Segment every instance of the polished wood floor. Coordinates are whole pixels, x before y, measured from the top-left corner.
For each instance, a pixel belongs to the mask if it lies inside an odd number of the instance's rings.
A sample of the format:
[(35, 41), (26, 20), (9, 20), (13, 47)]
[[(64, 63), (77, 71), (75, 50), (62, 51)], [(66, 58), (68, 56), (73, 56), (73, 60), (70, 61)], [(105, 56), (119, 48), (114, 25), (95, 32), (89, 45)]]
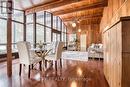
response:
[(86, 62), (87, 61), (81, 61), (67, 60), (63, 60), (63, 66), (61, 69), (59, 66), (57, 73), (53, 67), (49, 67), (48, 69), (45, 69), (41, 71), (40, 71), (36, 66), (34, 70), (31, 70), (31, 77), (32, 78), (28, 79), (28, 73), (27, 68), (25, 65), (20, 78), (19, 74), (19, 64), (18, 59), (15, 60), (13, 60), (13, 74), (11, 78), (7, 77), (6, 71), (6, 62), (0, 63), (0, 87), (109, 87), (106, 80), (105, 79), (103, 73), (103, 64), (101, 60), (100, 62), (98, 61), (90, 60)]

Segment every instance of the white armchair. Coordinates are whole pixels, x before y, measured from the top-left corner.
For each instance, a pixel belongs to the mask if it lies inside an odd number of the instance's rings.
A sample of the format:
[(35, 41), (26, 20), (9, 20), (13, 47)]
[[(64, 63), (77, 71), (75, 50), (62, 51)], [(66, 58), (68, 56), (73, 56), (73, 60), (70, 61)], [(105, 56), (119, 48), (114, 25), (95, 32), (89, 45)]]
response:
[(88, 57), (95, 58), (100, 58), (98, 59), (103, 58), (103, 45), (101, 44), (91, 44), (93, 45), (89, 46), (88, 51)]
[(50, 54), (45, 57), (45, 60), (49, 61), (52, 60), (50, 61), (55, 61), (55, 68), (57, 72), (57, 61), (60, 60), (60, 67), (62, 67), (62, 63), (61, 59), (62, 53), (62, 49), (64, 45), (64, 42), (58, 42), (56, 49), (56, 50), (55, 54)]
[(36, 63), (40, 63), (40, 70), (41, 68), (41, 64), (42, 58), (38, 57), (35, 55), (33, 54), (35, 54), (34, 51), (31, 50), (31, 44), (29, 42), (21, 41), (17, 43), (18, 52), (19, 56), (20, 67), (19, 74), (21, 77), (21, 73), (22, 65), (28, 65), (29, 69), (28, 76), (30, 79), (30, 68), (31, 64), (33, 68), (33, 64)]

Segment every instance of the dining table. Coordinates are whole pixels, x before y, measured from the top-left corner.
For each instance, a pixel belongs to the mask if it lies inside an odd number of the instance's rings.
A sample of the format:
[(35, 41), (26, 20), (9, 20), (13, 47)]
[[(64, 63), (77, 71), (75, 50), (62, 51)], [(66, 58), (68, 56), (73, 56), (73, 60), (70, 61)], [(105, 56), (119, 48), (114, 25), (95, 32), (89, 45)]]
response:
[(35, 55), (42, 58), (43, 61), (42, 65), (44, 69), (44, 65), (43, 64), (45, 64), (45, 69), (46, 67), (46, 61), (47, 63), (48, 61), (49, 65), (52, 65), (52, 61), (49, 61), (45, 60), (45, 58), (48, 54), (49, 56), (49, 54), (52, 49), (45, 49), (35, 48), (30, 49), (35, 52)]

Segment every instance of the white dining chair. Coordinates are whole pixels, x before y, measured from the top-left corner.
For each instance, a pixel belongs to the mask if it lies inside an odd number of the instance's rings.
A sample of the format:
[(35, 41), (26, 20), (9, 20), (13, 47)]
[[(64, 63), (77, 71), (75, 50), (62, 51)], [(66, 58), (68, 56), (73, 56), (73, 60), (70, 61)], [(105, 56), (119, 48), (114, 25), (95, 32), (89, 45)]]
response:
[[(57, 61), (60, 60), (60, 67), (62, 67), (62, 59), (61, 61), (62, 52), (64, 44), (64, 42), (58, 42), (56, 49), (55, 47), (56, 51), (54, 54), (50, 54), (45, 57), (45, 60), (50, 61), (55, 61), (55, 68), (57, 72)], [(45, 62), (45, 64), (46, 64), (46, 63)]]
[(42, 58), (39, 57), (35, 55), (35, 51), (33, 50), (31, 50), (31, 44), (29, 42), (23, 41), (19, 41), (21, 42), (17, 42), (17, 46), (19, 57), (20, 66), (19, 73), (20, 77), (21, 75), (22, 65), (27, 65), (29, 69), (28, 73), (28, 77), (30, 78), (30, 74), (31, 66), (31, 64), (33, 69), (33, 64), (37, 63), (35, 64), (39, 63), (40, 64), (39, 67), (41, 71), (41, 68)]

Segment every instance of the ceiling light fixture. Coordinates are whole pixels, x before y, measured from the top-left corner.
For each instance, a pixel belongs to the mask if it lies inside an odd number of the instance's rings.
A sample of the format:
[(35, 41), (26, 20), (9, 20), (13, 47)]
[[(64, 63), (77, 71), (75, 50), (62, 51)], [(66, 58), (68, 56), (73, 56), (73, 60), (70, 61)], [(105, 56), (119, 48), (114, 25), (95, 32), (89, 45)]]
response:
[[(74, 14), (75, 14), (74, 19), (73, 21), (72, 24), (71, 24), (74, 29), (77, 26), (77, 24), (79, 21), (78, 21), (78, 17), (77, 14), (78, 14), (78, 12), (76, 12), (76, 9), (75, 9), (75, 13)], [(79, 0), (76, 0), (77, 3)], [(74, 7), (75, 8), (75, 7)]]
[(81, 32), (81, 29), (78, 29), (78, 32)]
[(72, 27), (76, 27), (76, 23), (74, 21), (72, 24)]

